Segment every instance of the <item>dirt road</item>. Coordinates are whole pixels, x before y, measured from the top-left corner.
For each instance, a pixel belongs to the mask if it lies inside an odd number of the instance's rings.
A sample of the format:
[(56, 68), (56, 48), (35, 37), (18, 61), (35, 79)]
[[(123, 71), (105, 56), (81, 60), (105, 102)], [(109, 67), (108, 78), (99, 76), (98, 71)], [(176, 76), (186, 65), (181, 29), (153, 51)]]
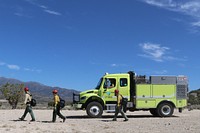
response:
[(103, 133), (135, 133), (148, 133), (152, 132), (157, 133), (200, 133), (200, 110), (193, 110), (191, 111), (183, 110), (183, 113), (179, 113), (176, 109), (173, 117), (166, 118), (154, 117), (147, 111), (127, 112), (127, 117), (128, 115), (130, 121), (124, 122), (122, 117), (119, 117), (117, 121), (112, 121), (113, 113), (104, 113), (103, 118), (93, 119), (87, 117), (85, 111), (77, 111), (63, 110), (61, 114), (65, 115), (67, 118), (64, 124), (60, 118), (57, 118), (56, 124), (51, 122), (52, 116), (52, 110), (34, 110), (35, 115), (36, 119), (36, 122), (30, 122), (30, 115), (27, 114), (26, 121), (18, 121), (18, 118), (22, 115), (24, 110), (0, 110), (1, 117), (0, 118), (0, 132), (2, 133), (6, 132), (19, 133)]

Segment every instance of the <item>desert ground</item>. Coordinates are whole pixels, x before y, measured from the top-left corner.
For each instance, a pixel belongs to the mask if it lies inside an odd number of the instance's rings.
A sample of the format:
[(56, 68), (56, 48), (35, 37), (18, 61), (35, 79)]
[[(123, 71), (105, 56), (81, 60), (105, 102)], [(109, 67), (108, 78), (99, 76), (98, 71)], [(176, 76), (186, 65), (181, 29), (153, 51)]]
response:
[(103, 117), (94, 119), (95, 118), (88, 118), (85, 111), (66, 110), (62, 110), (61, 113), (67, 117), (66, 121), (63, 123), (61, 119), (57, 117), (57, 121), (54, 123), (51, 122), (52, 116), (52, 110), (33, 110), (36, 118), (36, 122), (30, 122), (30, 115), (28, 114), (25, 121), (19, 121), (18, 118), (23, 114), (24, 110), (23, 109), (19, 109), (15, 110), (0, 110), (1, 117), (0, 118), (0, 133), (60, 133), (118, 133), (147, 133), (151, 132), (158, 133), (162, 132), (163, 133), (200, 133), (200, 110), (195, 110), (189, 111), (185, 109), (181, 114), (175, 109), (173, 117), (163, 118), (158, 117), (154, 117), (147, 111), (143, 111), (129, 112), (126, 113), (130, 121), (124, 122), (120, 114), (117, 121), (112, 121), (113, 113), (108, 113), (104, 112)]

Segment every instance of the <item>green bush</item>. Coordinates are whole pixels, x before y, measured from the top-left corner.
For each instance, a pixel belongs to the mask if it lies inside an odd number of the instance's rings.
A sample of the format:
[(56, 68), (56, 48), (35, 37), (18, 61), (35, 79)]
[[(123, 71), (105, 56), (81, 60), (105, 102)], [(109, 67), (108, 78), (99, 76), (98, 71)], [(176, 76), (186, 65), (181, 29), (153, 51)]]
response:
[(8, 102), (12, 107), (12, 109), (16, 109), (18, 102), (24, 101), (23, 100), (24, 90), (23, 92), (24, 85), (22, 84), (11, 84), (7, 83), (7, 84), (1, 86), (0, 89), (0, 90)]

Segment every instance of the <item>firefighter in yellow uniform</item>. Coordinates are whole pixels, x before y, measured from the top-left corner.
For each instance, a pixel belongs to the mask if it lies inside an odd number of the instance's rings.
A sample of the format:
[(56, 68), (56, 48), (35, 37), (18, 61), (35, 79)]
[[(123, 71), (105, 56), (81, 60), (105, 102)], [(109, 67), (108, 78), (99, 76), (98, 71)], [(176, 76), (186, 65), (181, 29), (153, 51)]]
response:
[(113, 120), (113, 121), (117, 121), (117, 116), (119, 112), (120, 112), (122, 116), (125, 120), (123, 121), (128, 121), (128, 119), (123, 110), (122, 101), (122, 96), (123, 95), (119, 94), (119, 90), (115, 90), (115, 95), (117, 98), (117, 102), (115, 110), (115, 114)]
[(60, 112), (60, 104), (59, 106), (60, 99), (57, 93), (58, 93), (58, 90), (53, 90), (53, 92), (52, 92), (54, 96), (54, 103), (53, 116), (52, 122), (55, 122), (56, 120), (56, 115), (58, 115), (62, 120), (63, 118), (63, 122), (65, 122), (66, 117), (63, 116)]

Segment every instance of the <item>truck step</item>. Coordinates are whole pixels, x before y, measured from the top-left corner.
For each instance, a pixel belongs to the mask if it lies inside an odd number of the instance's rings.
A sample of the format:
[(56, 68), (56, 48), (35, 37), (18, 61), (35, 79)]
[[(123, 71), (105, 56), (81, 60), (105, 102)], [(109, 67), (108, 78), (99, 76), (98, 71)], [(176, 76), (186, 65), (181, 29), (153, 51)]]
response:
[(116, 104), (106, 104), (106, 111), (107, 113), (114, 112), (115, 112), (115, 108)]

